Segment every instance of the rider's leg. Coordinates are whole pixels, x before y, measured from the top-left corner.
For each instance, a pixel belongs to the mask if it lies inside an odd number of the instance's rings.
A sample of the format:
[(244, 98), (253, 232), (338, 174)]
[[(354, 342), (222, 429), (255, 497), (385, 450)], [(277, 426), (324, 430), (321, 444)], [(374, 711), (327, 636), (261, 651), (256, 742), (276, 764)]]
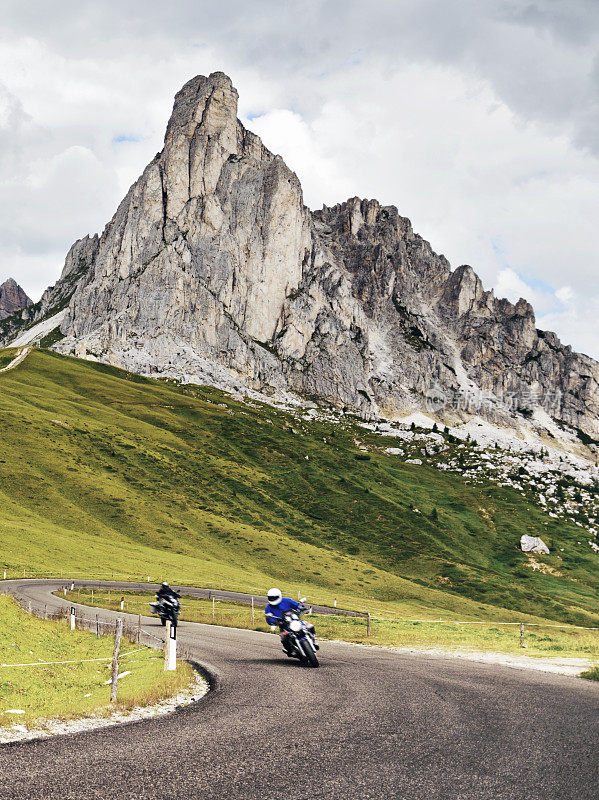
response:
[(283, 648), (288, 655), (290, 651), (288, 641), (289, 641), (289, 637), (286, 631), (285, 631), (281, 629), (280, 633), (280, 637)]

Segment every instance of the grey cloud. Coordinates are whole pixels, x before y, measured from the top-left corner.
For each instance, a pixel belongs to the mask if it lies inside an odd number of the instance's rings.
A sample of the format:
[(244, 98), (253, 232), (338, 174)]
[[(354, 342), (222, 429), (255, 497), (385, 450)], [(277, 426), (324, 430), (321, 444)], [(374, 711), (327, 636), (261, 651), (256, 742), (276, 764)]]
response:
[(407, 60), (440, 63), (474, 72), (491, 83), (497, 94), (525, 119), (534, 119), (569, 129), (574, 125), (577, 142), (598, 152), (595, 131), (599, 126), (599, 98), (595, 62), (599, 44), (599, 4), (593, 0), (546, 0), (542, 2), (499, 0), (483, 3), (478, 0), (371, 0), (366, 4), (359, 0), (252, 1), (234, 0), (218, 3), (194, 0), (182, 0), (166, 10), (164, 3), (156, 0), (53, 3), (41, 1), (24, 3), (11, 1), (5, 4), (4, 26), (23, 35), (37, 35), (65, 55), (74, 58), (103, 58), (155, 51), (157, 57), (179, 45), (219, 45), (239, 67), (253, 66), (265, 77), (272, 74), (309, 78), (319, 73), (333, 71), (357, 60), (385, 59), (390, 66)]

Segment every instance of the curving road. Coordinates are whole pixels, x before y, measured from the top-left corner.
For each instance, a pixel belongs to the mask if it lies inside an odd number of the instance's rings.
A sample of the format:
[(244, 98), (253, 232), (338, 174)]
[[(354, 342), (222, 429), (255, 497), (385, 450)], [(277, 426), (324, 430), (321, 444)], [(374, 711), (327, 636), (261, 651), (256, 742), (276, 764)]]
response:
[[(446, 659), (398, 654), (380, 649), (323, 643), (321, 670), (308, 670), (282, 656), (277, 636), (182, 622), (179, 631), (179, 642), (214, 675), (214, 688), (202, 701), (167, 717), (53, 739), (0, 746), (0, 799), (59, 800), (278, 800), (425, 800), (597, 800), (599, 775), (599, 693), (597, 684), (548, 674)], [(2, 588), (38, 608), (55, 607), (65, 603), (51, 594), (61, 582), (32, 580), (2, 583)], [(144, 619), (144, 627), (159, 635), (161, 629), (154, 619)], [(106, 619), (117, 615), (102, 611)]]

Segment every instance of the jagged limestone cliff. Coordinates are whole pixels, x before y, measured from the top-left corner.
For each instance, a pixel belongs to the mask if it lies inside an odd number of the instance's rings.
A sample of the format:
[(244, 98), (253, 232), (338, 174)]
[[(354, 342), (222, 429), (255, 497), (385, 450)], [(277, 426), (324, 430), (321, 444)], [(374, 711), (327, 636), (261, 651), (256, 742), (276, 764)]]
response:
[(553, 417), (599, 439), (599, 364), (562, 346), (554, 334), (537, 331), (533, 310), (523, 299), (514, 305), (485, 291), (470, 266), (452, 269), (394, 208), (355, 198), (313, 213), (304, 206), (297, 176), (237, 120), (237, 93), (224, 73), (190, 80), (177, 95), (162, 150), (133, 185), (99, 240), (86, 238), (73, 246), (62, 278), (51, 293), (63, 299), (75, 288), (61, 329), (66, 338), (57, 346), (62, 352), (98, 358), (135, 371), (174, 376), (231, 387), (249, 387), (266, 393), (295, 391), (351, 407), (366, 415), (426, 407), (444, 416), (480, 413), (508, 425), (526, 417), (551, 428)]
[(27, 295), (24, 291), (13, 278), (9, 278), (0, 285), (0, 320), (20, 312), (32, 303), (31, 299)]

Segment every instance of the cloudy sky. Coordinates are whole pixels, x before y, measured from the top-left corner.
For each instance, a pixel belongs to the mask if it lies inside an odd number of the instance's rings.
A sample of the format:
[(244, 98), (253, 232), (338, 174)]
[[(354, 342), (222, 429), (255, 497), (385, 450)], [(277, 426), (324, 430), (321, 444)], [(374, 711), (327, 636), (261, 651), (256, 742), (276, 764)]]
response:
[(34, 299), (59, 275), (67, 249), (75, 239), (103, 229), (126, 190), (160, 148), (175, 91), (193, 75), (222, 69), (230, 75), (240, 93), (240, 118), (300, 175), (307, 205), (314, 208), (356, 195), (395, 205), (453, 266), (469, 262), (490, 288), (514, 301), (524, 295), (535, 307), (540, 327), (556, 330), (563, 341), (599, 359), (599, 259), (596, 242), (599, 216), (599, 2), (595, 0), (352, 0), (117, 0), (17, 0), (1, 0), (0, 33), (0, 281), (13, 275)]

